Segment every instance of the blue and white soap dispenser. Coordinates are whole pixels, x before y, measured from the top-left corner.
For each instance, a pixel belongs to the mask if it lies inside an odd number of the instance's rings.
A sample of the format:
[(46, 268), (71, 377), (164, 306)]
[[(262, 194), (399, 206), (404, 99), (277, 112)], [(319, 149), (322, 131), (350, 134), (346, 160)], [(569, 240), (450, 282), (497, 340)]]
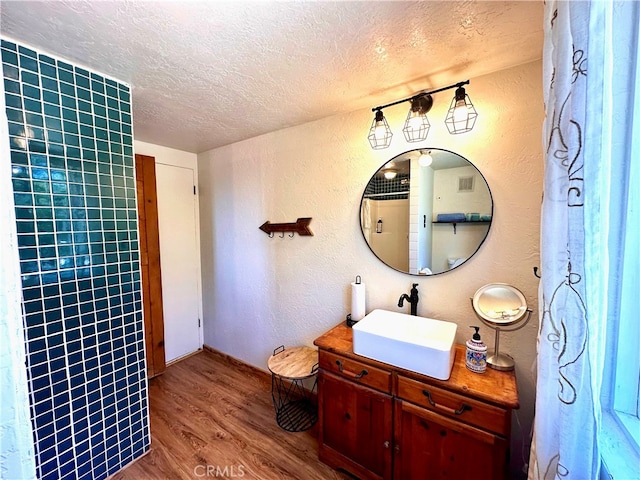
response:
[(476, 330), (471, 339), (466, 342), (466, 367), (470, 370), (476, 373), (485, 373), (487, 365), (486, 361), (487, 355), (487, 346), (482, 342), (478, 326), (470, 326)]

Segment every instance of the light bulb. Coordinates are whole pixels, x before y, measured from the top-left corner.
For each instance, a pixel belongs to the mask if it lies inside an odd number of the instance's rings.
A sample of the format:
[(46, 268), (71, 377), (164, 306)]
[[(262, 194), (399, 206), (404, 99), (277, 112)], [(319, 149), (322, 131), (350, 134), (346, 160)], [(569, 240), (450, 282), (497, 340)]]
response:
[(422, 124), (422, 120), (421, 116), (419, 112), (412, 112), (412, 116), (409, 120), (408, 125), (411, 130), (418, 130), (421, 128)]
[(383, 142), (385, 138), (386, 134), (386, 129), (385, 125), (383, 121), (378, 121), (375, 126), (374, 135), (377, 141)]
[(421, 154), (418, 160), (420, 166), (422, 167), (426, 167), (432, 164), (433, 159), (432, 158), (429, 152)]
[(469, 114), (469, 110), (467, 105), (464, 99), (462, 99), (457, 101), (454, 110), (453, 115), (453, 119), (454, 123), (466, 123), (468, 119)]

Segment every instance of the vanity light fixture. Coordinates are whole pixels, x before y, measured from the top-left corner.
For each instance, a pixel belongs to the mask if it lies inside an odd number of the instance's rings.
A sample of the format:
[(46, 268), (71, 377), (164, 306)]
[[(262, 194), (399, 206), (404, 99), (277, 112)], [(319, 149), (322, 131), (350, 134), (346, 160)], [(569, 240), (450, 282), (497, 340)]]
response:
[(382, 108), (376, 110), (376, 114), (369, 131), (368, 139), (372, 148), (375, 149), (383, 149), (389, 147), (393, 134), (390, 129), (387, 121), (382, 112)]
[(428, 151), (420, 150), (421, 153), (418, 159), (418, 162), (421, 167), (426, 167), (432, 164), (433, 160), (431, 156), (431, 152), (429, 149)]
[(424, 141), (427, 137), (430, 128), (430, 124), (427, 115), (433, 104), (433, 99), (431, 95), (425, 94), (421, 94), (410, 99), (411, 105), (404, 126), (403, 131), (406, 141), (410, 143)]
[(450, 133), (455, 134), (468, 132), (473, 128), (478, 114), (465, 91), (462, 85), (467, 85), (471, 82), (468, 80), (427, 92), (421, 92), (411, 97), (373, 108), (375, 116), (369, 131), (368, 139), (373, 149), (383, 149), (389, 147), (393, 134), (382, 111), (385, 108), (409, 101), (411, 105), (404, 126), (403, 131), (406, 141), (410, 143), (424, 141), (427, 137), (430, 128), (430, 124), (426, 114), (430, 111), (433, 104), (432, 94), (456, 88), (456, 92), (448, 112), (445, 122)]
[(456, 91), (446, 117), (445, 122), (450, 133), (455, 134), (464, 133), (470, 131), (474, 125), (478, 114), (475, 109), (464, 88), (461, 86), (456, 89)]

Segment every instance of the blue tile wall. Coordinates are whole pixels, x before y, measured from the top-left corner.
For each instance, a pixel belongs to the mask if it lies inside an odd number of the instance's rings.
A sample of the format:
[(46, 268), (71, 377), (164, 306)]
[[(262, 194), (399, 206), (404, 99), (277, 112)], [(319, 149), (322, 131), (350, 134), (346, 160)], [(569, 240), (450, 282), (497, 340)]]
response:
[[(363, 196), (379, 200), (387, 200), (408, 199), (410, 187), (410, 175), (406, 174), (399, 174), (391, 180), (377, 175), (368, 183)], [(383, 195), (386, 193), (395, 193), (392, 195)]]
[(143, 328), (130, 91), (126, 85), (3, 39), (1, 48), (23, 294), (25, 338), (32, 419), (38, 477), (42, 479), (102, 479), (122, 468), (149, 449), (148, 407)]

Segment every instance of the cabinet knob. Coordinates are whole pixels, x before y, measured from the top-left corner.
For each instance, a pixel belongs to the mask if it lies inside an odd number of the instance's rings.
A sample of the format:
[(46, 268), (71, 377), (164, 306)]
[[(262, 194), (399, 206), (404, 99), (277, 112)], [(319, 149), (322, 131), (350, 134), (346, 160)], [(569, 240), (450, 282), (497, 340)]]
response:
[(390, 443), (389, 441), (385, 441), (383, 444), (384, 448), (387, 449), (390, 447)]

